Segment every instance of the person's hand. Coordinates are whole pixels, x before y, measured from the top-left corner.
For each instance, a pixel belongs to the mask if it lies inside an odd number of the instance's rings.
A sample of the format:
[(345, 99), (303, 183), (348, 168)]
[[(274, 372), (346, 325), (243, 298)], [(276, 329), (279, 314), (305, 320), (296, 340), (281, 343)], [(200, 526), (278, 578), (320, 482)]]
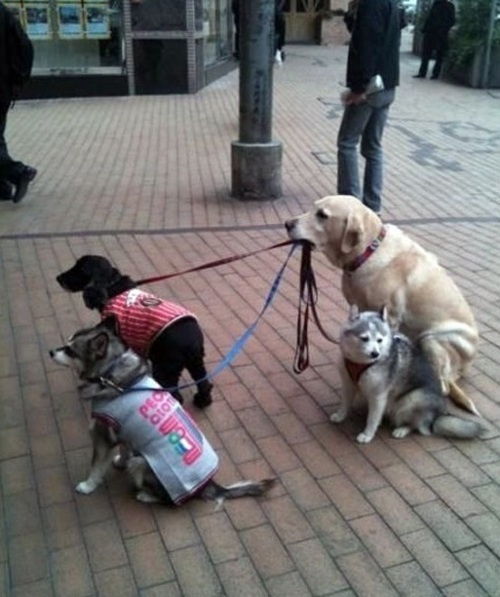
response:
[(345, 95), (343, 99), (345, 105), (358, 105), (364, 103), (366, 100), (366, 95), (364, 92), (358, 93), (352, 92), (354, 91), (349, 90)]

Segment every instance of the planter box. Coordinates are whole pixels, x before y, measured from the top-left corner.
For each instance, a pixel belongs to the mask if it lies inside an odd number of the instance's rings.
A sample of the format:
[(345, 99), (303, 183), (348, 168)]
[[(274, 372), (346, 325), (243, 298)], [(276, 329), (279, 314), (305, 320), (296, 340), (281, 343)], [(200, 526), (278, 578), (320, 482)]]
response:
[[(485, 56), (485, 51), (482, 47), (476, 54), (469, 64), (463, 67), (453, 66), (448, 66), (446, 69), (447, 74), (453, 79), (461, 83), (469, 86), (473, 88), (481, 88), (483, 75)], [(486, 87), (492, 89), (496, 89), (500, 88), (500, 47), (494, 47), (491, 52), (489, 73)]]

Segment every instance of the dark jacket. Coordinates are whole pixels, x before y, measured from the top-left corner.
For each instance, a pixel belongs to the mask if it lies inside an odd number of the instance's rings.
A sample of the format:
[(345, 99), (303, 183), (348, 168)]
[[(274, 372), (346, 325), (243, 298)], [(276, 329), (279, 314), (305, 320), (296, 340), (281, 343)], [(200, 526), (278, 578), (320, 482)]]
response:
[(400, 30), (400, 13), (396, 0), (359, 0), (359, 2), (349, 47), (346, 82), (348, 87), (355, 93), (362, 93), (373, 76), (377, 74), (381, 75), (386, 89), (391, 89), (399, 85), (399, 56), (401, 35)]
[(8, 30), (11, 17), (12, 18), (11, 14), (0, 1), (0, 100), (4, 100), (10, 98), (12, 90), (12, 87), (10, 79), (10, 67), (7, 43), (8, 37)]
[[(14, 64), (18, 66), (23, 61), (19, 56), (17, 62), (12, 59), (17, 57), (13, 54), (13, 42), (19, 40), (21, 36), (27, 45), (32, 45), (24, 30), (12, 12), (5, 6), (3, 2), (0, 2), (0, 100), (3, 105), (10, 102), (18, 89), (15, 85), (14, 72)], [(16, 84), (19, 85), (19, 80)]]
[(456, 21), (454, 4), (448, 0), (435, 0), (422, 28), (422, 32), (427, 35), (431, 35), (442, 38), (447, 38), (449, 31)]

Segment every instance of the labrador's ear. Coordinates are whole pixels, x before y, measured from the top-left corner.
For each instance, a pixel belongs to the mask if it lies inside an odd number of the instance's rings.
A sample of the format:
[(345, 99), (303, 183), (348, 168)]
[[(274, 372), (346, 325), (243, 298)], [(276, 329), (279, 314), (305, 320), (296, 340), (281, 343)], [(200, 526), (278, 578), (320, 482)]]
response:
[(341, 253), (346, 254), (350, 253), (361, 241), (363, 237), (363, 226), (362, 221), (358, 214), (352, 211), (348, 216), (345, 225), (340, 245), (340, 249)]

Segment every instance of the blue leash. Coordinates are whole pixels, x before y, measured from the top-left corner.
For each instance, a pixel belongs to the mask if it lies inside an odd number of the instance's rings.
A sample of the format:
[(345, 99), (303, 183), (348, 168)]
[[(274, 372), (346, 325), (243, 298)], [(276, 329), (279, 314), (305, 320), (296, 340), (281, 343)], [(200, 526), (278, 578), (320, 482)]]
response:
[(266, 298), (263, 307), (255, 320), (243, 334), (236, 341), (226, 355), (212, 371), (203, 378), (194, 382), (190, 382), (174, 388), (165, 388), (171, 393), (195, 385), (200, 382), (213, 378), (217, 375), (232, 362), (235, 358), (243, 349), (246, 343), (255, 330), (260, 320), (265, 312), (272, 303), (276, 294), (285, 270), (294, 251), (301, 243), (294, 243), (291, 247), (288, 255), (284, 263), (280, 269), (274, 280)]

